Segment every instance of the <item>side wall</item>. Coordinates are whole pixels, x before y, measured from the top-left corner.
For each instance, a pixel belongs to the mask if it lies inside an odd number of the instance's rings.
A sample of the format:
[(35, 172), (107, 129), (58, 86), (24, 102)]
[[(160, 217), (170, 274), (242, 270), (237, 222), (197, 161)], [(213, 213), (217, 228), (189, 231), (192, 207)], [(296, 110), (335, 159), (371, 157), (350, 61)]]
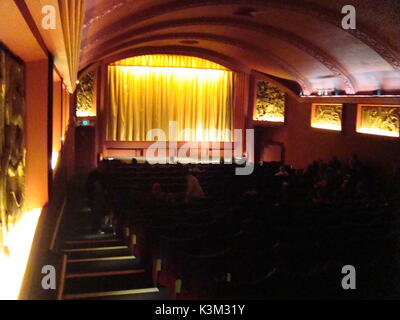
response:
[(335, 155), (340, 159), (345, 160), (349, 158), (352, 154), (356, 154), (362, 159), (372, 165), (378, 166), (390, 173), (393, 168), (400, 163), (400, 139), (370, 135), (356, 133), (357, 104), (353, 103), (345, 103), (343, 114), (342, 132), (337, 132), (312, 128), (310, 124), (311, 122), (311, 105), (314, 101), (300, 103), (291, 97), (288, 97), (286, 109), (286, 122), (285, 126), (276, 128), (268, 127), (263, 127), (262, 141), (258, 141), (258, 148), (262, 149), (272, 142), (283, 143), (285, 152), (285, 162), (292, 165), (297, 168), (304, 168), (311, 162), (318, 159), (327, 160)]
[(28, 211), (35, 208), (41, 208), (48, 202), (48, 171), (49, 165), (47, 140), (48, 106), (48, 72), (48, 60), (26, 63), (26, 119), (25, 123), (26, 159), (26, 175), (25, 186), (26, 202)]

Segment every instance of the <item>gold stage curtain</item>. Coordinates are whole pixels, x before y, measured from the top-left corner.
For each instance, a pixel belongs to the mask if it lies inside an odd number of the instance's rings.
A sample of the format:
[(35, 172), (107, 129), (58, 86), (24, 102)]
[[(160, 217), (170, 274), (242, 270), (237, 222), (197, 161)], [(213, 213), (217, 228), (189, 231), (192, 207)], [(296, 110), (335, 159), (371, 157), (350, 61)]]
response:
[(200, 58), (188, 56), (174, 55), (144, 55), (140, 56), (137, 56), (118, 61), (110, 65), (119, 66), (132, 66), (155, 67), (166, 67), (187, 68), (204, 69), (223, 70), (228, 71), (228, 69), (223, 66), (208, 60)]
[[(111, 65), (108, 71), (109, 93), (109, 102), (106, 137), (108, 141), (152, 141), (156, 138), (147, 132), (152, 129), (161, 129), (165, 134), (164, 138), (159, 136), (155, 140), (200, 141), (232, 141), (232, 117), (233, 79), (232, 72), (223, 70), (167, 67), (119, 66)], [(172, 58), (161, 58), (169, 65), (180, 66), (187, 62), (189, 66), (194, 66), (196, 62), (190, 62), (190, 57), (185, 57), (180, 61), (178, 57)], [(176, 132), (175, 139), (169, 135), (169, 127), (170, 121), (176, 121)], [(149, 57), (141, 61), (150, 61)], [(154, 57), (152, 61), (161, 61)]]

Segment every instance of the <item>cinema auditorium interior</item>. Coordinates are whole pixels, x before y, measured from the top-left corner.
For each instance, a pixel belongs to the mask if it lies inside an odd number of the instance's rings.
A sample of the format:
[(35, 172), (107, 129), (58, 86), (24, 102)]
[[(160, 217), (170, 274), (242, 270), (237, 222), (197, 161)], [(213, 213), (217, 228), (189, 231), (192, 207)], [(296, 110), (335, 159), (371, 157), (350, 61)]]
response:
[(0, 300), (319, 300), (400, 299), (399, 225), (400, 221), (400, 0), (314, 0), (0, 0)]

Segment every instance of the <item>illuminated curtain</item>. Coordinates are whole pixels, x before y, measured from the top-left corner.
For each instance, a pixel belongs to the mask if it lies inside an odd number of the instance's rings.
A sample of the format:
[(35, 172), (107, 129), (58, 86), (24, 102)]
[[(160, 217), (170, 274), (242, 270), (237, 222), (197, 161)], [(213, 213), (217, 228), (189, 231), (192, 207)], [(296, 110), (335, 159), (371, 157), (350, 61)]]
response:
[(136, 66), (159, 67), (166, 67), (187, 68), (204, 69), (223, 70), (228, 71), (228, 69), (218, 64), (211, 61), (195, 57), (188, 56), (172, 55), (142, 55), (118, 61), (111, 65), (118, 66)]
[[(169, 121), (176, 121), (176, 141), (231, 141), (232, 117), (232, 72), (226, 71), (223, 67), (202, 59), (176, 56), (172, 57), (163, 56), (161, 57), (140, 57), (134, 62), (132, 58), (109, 67), (109, 106), (107, 124), (107, 141), (154, 141), (154, 135), (147, 135), (150, 129), (162, 129), (166, 136), (156, 138), (160, 140), (175, 140), (169, 136)], [(135, 67), (130, 63), (140, 64)], [(182, 69), (183, 65), (191, 67)], [(164, 68), (160, 66), (164, 63)]]
[(70, 74), (70, 82), (68, 86), (71, 93), (75, 90), (79, 65), (79, 58), (81, 43), (81, 34), (83, 29), (85, 10), (85, 0), (58, 0), (60, 11), (61, 20), (65, 43), (69, 70)]

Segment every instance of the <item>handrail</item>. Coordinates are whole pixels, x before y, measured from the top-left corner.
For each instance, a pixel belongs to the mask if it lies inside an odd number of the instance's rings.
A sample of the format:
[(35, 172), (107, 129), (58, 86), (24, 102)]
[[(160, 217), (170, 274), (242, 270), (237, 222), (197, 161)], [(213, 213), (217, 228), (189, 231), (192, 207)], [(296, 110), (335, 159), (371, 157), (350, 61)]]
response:
[(55, 229), (54, 229), (51, 242), (50, 245), (50, 251), (53, 251), (55, 247), (55, 245), (57, 238), (61, 221), (65, 211), (66, 203), (66, 199), (64, 199), (61, 209), (61, 210), (57, 218)]
[(64, 254), (62, 258), (62, 261), (61, 270), (58, 288), (57, 295), (57, 300), (61, 300), (63, 299), (64, 291), (65, 280), (67, 261), (67, 255)]

